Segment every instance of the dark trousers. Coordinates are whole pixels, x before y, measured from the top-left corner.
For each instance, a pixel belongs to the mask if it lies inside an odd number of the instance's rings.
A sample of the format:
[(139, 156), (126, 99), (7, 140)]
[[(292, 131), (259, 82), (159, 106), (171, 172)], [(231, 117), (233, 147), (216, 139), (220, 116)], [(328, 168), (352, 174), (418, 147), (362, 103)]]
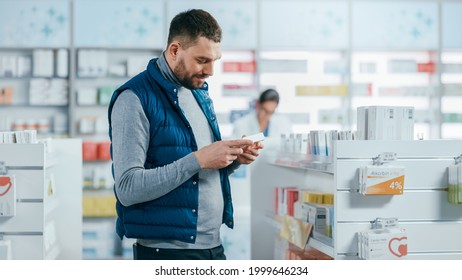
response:
[(224, 249), (222, 245), (216, 247), (211, 249), (168, 249), (154, 248), (143, 246), (137, 243), (134, 243), (133, 246), (134, 259), (137, 260), (226, 260), (226, 257), (224, 253)]

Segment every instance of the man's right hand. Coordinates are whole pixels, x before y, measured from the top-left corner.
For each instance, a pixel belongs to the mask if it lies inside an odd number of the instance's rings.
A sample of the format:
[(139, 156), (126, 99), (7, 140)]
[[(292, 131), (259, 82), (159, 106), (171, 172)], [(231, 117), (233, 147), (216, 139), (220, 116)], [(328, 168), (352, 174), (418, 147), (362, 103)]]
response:
[(237, 159), (237, 156), (243, 153), (243, 147), (249, 146), (254, 143), (250, 140), (240, 139), (238, 140), (228, 140), (218, 141), (204, 147), (194, 153), (202, 169), (218, 169), (223, 168), (231, 164), (235, 160)]

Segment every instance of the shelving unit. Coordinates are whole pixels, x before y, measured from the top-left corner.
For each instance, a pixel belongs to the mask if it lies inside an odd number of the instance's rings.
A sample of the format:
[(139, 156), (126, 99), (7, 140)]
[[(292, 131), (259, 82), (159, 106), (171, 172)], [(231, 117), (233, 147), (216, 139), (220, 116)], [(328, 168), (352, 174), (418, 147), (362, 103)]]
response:
[[(69, 135), (68, 122), (69, 103), (68, 100), (69, 92), (68, 67), (65, 67), (63, 75), (58, 75), (57, 68), (52, 63), (50, 66), (51, 72), (45, 76), (38, 70), (33, 67), (39, 63), (40, 58), (35, 58), (37, 51), (31, 48), (23, 49), (16, 49), (0, 46), (0, 59), (3, 60), (3, 68), (0, 74), (0, 91), (9, 91), (11, 95), (11, 100), (0, 100), (0, 105), (2, 109), (2, 114), (0, 114), (0, 130), (9, 130), (36, 129), (39, 134), (54, 134), (58, 135), (65, 134)], [(52, 48), (51, 46), (38, 50), (51, 52), (51, 63), (58, 59), (57, 53), (63, 49), (68, 55), (69, 49), (66, 47)], [(68, 62), (68, 56), (64, 59), (60, 57), (60, 61), (64, 63), (64, 67)]]
[[(14, 175), (16, 180), (16, 215), (12, 217), (0, 217), (0, 239), (11, 241), (12, 259), (80, 259), (82, 255), (81, 248), (82, 241), (81, 232), (82, 228), (81, 209), (82, 193), (80, 188), (81, 168), (81, 140), (67, 139), (60, 140), (56, 139), (46, 148), (44, 144), (0, 144), (0, 161), (4, 161), (10, 175)], [(47, 149), (52, 151), (47, 153)]]
[[(430, 140), (426, 141), (334, 141), (333, 174), (328, 174), (322, 170), (288, 168), (276, 162), (274, 156), (266, 154), (258, 163), (252, 173), (252, 259), (267, 259), (272, 257), (272, 249), (267, 247), (274, 235), (269, 235), (269, 227), (275, 226), (264, 222), (265, 213), (270, 213), (274, 204), (273, 189), (277, 186), (293, 186), (325, 192), (334, 193), (334, 207), (333, 246), (329, 246), (321, 240), (311, 237), (308, 245), (317, 249), (336, 259), (357, 259), (357, 232), (368, 229), (371, 221), (378, 217), (398, 217), (400, 226), (406, 229), (408, 236), (408, 259), (460, 259), (462, 255), (462, 247), (458, 237), (462, 232), (462, 217), (459, 205), (448, 204), (447, 189), (448, 183), (447, 168), (454, 163), (454, 157), (460, 154), (462, 141), (450, 140)], [(358, 168), (372, 163), (372, 158), (384, 152), (393, 152), (397, 154), (397, 160), (390, 164), (404, 166), (406, 171), (404, 194), (399, 196), (364, 196), (359, 193)], [(293, 159), (294, 163), (299, 163), (300, 155), (294, 155)], [(287, 161), (287, 154), (283, 154), (285, 161)], [(436, 236), (445, 236), (445, 238), (433, 238)], [(276, 159), (281, 156), (276, 153)]]

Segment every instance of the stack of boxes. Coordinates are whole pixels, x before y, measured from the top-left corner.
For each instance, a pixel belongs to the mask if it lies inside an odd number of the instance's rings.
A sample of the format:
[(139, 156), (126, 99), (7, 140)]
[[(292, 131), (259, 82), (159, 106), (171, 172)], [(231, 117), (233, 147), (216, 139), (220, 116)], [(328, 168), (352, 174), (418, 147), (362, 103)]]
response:
[(288, 215), (313, 225), (312, 236), (318, 239), (327, 240), (327, 243), (331, 243), (334, 221), (334, 213), (333, 208), (334, 198), (333, 194), (314, 191), (304, 189), (302, 190), (292, 186), (286, 187), (275, 187), (275, 214), (279, 216)]
[(357, 109), (357, 136), (358, 140), (414, 140), (414, 108), (405, 106), (364, 106)]

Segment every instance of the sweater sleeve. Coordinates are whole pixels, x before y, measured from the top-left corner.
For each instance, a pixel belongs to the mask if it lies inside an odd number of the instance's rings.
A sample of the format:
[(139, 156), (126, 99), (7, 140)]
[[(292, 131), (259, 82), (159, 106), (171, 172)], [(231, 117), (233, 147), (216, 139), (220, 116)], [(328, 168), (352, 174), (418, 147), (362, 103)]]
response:
[(127, 206), (153, 200), (163, 196), (179, 186), (194, 175), (199, 172), (200, 166), (194, 154), (192, 153), (176, 161), (164, 166), (152, 169), (145, 169), (144, 164), (146, 160), (150, 137), (149, 128), (149, 122), (145, 114), (140, 101), (133, 92), (126, 90), (117, 98), (111, 113), (113, 159), (115, 183), (115, 190), (118, 198), (122, 205)]

